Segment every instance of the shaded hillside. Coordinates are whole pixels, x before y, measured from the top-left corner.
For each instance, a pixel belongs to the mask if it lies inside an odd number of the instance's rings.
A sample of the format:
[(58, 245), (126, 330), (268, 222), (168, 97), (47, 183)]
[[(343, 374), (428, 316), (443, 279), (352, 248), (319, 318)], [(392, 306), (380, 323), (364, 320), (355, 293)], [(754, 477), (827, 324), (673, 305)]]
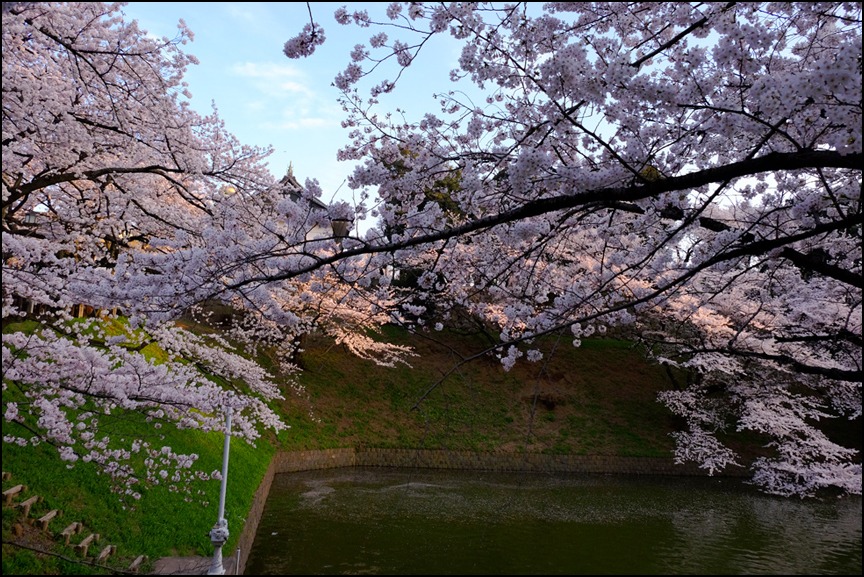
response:
[(412, 335), (391, 327), (384, 332), (388, 341), (413, 346), (417, 356), (409, 359), (410, 365), (386, 368), (356, 358), (343, 347), (321, 337), (308, 337), (299, 360), (304, 369), (301, 393), (289, 392), (283, 406), (292, 429), (285, 436), (285, 448), (310, 449), (344, 446), (363, 446), (494, 450), (632, 456), (671, 456), (672, 440), (668, 435), (679, 423), (656, 399), (657, 392), (674, 385), (664, 368), (650, 362), (627, 341), (610, 339), (587, 339), (580, 348), (574, 348), (569, 340), (543, 343), (544, 359), (537, 363), (521, 361), (507, 373), (496, 358), (488, 356), (460, 365), (459, 360), (481, 351), (487, 344), (480, 335), (449, 332)]
[[(507, 373), (497, 358), (488, 355), (460, 365), (460, 359), (471, 357), (487, 348), (489, 340), (478, 332), (433, 332), (414, 334), (393, 327), (384, 328), (384, 340), (413, 347), (416, 356), (396, 368), (381, 367), (352, 355), (347, 349), (319, 336), (308, 336), (298, 360), (304, 370), (300, 378), (301, 392), (287, 389), (282, 411), (291, 428), (281, 438), (282, 448), (290, 450), (359, 446), (546, 453), (553, 454), (672, 457), (674, 446), (670, 433), (687, 425), (657, 401), (657, 392), (685, 384), (688, 376), (651, 362), (640, 348), (624, 338), (590, 338), (575, 349), (569, 339), (555, 340), (550, 338), (540, 344), (545, 358), (536, 364), (521, 360)], [(757, 456), (770, 455), (768, 440), (752, 432), (737, 433), (733, 425), (718, 437), (739, 453), (741, 464), (746, 466)], [(830, 437), (841, 445), (861, 450), (862, 418), (853, 420), (837, 419), (821, 425)]]

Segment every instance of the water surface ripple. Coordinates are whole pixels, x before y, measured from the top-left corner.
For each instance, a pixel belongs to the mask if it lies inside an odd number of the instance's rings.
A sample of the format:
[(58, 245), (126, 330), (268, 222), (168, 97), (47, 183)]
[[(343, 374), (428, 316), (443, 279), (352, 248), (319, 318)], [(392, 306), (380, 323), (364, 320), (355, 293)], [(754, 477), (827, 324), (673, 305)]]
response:
[(862, 498), (806, 500), (767, 496), (738, 479), (683, 477), (519, 473), (371, 468), (347, 468), (276, 475), (247, 565), (247, 574), (433, 574), (437, 575), (548, 574), (744, 574), (820, 575), (861, 574)]

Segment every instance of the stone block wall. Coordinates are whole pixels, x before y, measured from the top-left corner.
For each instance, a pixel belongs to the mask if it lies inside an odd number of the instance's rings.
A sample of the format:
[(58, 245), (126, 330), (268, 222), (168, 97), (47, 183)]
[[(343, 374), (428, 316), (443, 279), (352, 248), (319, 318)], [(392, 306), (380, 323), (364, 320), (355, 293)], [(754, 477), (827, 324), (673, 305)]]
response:
[(626, 474), (705, 475), (705, 471), (693, 465), (677, 465), (669, 458), (529, 454), (494, 452), (481, 453), (466, 451), (422, 450), (402, 449), (364, 449), (355, 449), (354, 466), (376, 467), (381, 466), (394, 467), (456, 469), (519, 472), (523, 471), (553, 473), (603, 473)]

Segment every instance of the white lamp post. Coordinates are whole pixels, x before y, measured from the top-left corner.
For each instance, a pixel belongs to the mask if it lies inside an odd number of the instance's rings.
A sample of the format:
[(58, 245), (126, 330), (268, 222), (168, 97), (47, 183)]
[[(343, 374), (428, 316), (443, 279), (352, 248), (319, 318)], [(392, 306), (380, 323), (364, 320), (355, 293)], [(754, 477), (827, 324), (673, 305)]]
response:
[(210, 539), (214, 546), (215, 550), (211, 566), (207, 575), (224, 575), (225, 571), (222, 561), (222, 548), (229, 536), (228, 525), (227, 521), (224, 517), (224, 513), (227, 479), (230, 441), (232, 408), (229, 403), (226, 407), (225, 436), (224, 440), (222, 473), (219, 502), (218, 517), (216, 523), (209, 533)]

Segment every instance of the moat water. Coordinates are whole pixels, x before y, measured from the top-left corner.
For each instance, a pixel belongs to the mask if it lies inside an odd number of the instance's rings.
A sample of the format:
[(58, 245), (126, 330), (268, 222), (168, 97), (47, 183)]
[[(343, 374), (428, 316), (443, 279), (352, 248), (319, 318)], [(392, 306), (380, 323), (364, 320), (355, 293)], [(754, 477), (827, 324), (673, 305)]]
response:
[(246, 575), (339, 574), (419, 575), (574, 574), (712, 574), (846, 575), (862, 573), (862, 501), (860, 496), (819, 500), (768, 496), (739, 479), (722, 478), (519, 473), (371, 468), (343, 468), (276, 475), (246, 568)]

